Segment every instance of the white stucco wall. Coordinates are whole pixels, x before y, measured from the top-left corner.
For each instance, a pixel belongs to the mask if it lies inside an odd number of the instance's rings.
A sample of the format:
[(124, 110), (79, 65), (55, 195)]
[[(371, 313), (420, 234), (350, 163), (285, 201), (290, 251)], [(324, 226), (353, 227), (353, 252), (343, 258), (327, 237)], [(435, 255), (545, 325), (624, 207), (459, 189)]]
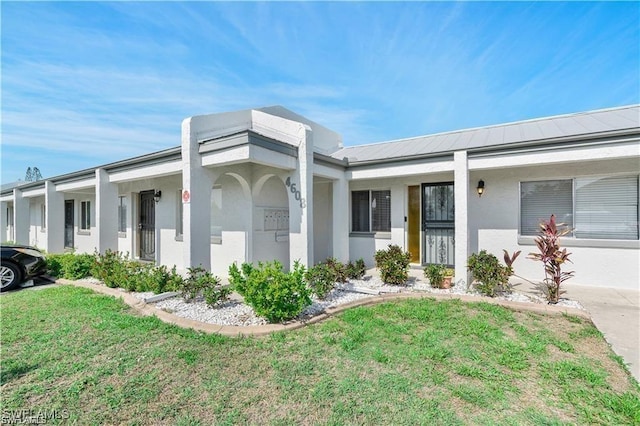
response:
[[(95, 195), (91, 193), (65, 193), (65, 200), (74, 200), (74, 250), (78, 253), (93, 253), (97, 247), (98, 243), (98, 238), (96, 226), (95, 203)], [(81, 230), (80, 227), (81, 213), (80, 215), (81, 203), (84, 201), (90, 201), (90, 230)]]
[[(179, 192), (181, 188), (181, 175), (144, 179), (118, 184), (118, 196), (127, 196), (127, 232), (118, 238), (118, 250), (124, 253), (128, 253), (131, 258), (139, 258), (139, 243), (138, 228), (139, 218), (138, 209), (140, 192), (152, 190), (161, 191), (162, 195), (159, 201), (155, 205), (156, 247), (156, 263), (165, 265), (169, 267), (175, 266), (182, 272), (183, 267), (182, 244), (176, 237), (177, 210), (181, 203)], [(117, 218), (117, 205), (114, 212)]]
[(42, 205), (44, 204), (45, 200), (44, 196), (29, 198), (29, 244), (42, 249), (47, 250), (46, 226), (42, 228)]
[(321, 262), (332, 255), (333, 238), (332, 229), (333, 201), (333, 182), (314, 183), (314, 212), (313, 216), (314, 224), (313, 230), (314, 246), (314, 264)]
[[(273, 176), (266, 181), (259, 192), (254, 195), (253, 238), (253, 259), (254, 263), (261, 261), (268, 261), (279, 260), (288, 270), (289, 260), (289, 242), (288, 237), (279, 237), (280, 241), (276, 241), (276, 231), (264, 231), (264, 217), (262, 212), (264, 208), (272, 208), (289, 209), (288, 195), (284, 184), (279, 177)], [(296, 258), (296, 253), (291, 253), (291, 257)]]
[(222, 229), (222, 241), (211, 243), (211, 270), (213, 274), (222, 277), (228, 277), (228, 267), (236, 261), (239, 265), (247, 260), (248, 232), (251, 228), (251, 202), (238, 179), (244, 180), (242, 176), (234, 177), (230, 175), (224, 174), (214, 183), (221, 186), (222, 194), (222, 216), (213, 222), (221, 223)]

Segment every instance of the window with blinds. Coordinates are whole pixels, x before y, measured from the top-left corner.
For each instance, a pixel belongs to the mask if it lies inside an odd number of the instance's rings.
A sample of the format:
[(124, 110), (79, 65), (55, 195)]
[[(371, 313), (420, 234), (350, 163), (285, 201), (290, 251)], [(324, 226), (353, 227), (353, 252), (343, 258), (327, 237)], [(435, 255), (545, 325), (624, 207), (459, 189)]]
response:
[(119, 196), (118, 215), (118, 232), (122, 233), (126, 233), (127, 227), (126, 221), (127, 213), (127, 200), (126, 196)]
[(563, 223), (570, 228), (573, 228), (573, 211), (572, 180), (550, 180), (547, 181), (521, 182), (521, 190), (520, 231), (521, 235), (537, 235), (539, 230), (539, 224), (544, 220), (549, 220), (550, 216), (554, 213), (557, 223)]
[(390, 223), (390, 213), (391, 208), (390, 199), (390, 190), (384, 191), (371, 191), (371, 207), (372, 227), (372, 231), (377, 232), (390, 232), (391, 228)]
[(370, 232), (369, 209), (369, 191), (352, 191), (352, 232)]
[(550, 214), (555, 214), (558, 223), (563, 223), (573, 230), (572, 236), (581, 239), (599, 239), (638, 240), (640, 236), (638, 223), (639, 217), (638, 175), (628, 176), (598, 177), (578, 178), (571, 180), (560, 180), (529, 182), (521, 182), (520, 235), (538, 235), (540, 220), (549, 220)]
[(390, 232), (391, 228), (391, 198), (389, 189), (379, 191), (352, 191), (352, 232)]
[(91, 205), (90, 201), (82, 201), (81, 204), (81, 216), (80, 229), (83, 230), (90, 230), (91, 224), (91, 209), (90, 205)]
[(44, 204), (41, 204), (41, 230), (46, 230), (46, 204), (42, 203)]
[(638, 176), (618, 176), (612, 177), (575, 178), (575, 237), (580, 238), (603, 239), (621, 239), (625, 240), (638, 239)]

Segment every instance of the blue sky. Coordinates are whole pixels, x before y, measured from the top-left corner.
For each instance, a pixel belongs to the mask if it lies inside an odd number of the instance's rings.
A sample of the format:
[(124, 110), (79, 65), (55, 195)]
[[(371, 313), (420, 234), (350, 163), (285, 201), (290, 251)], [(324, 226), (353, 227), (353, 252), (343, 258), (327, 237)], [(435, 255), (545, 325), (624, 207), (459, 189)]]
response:
[(530, 3), (516, 2), (480, 3), (285, 3), (123, 2), (119, 3), (1, 2), (2, 46), (2, 183), (23, 179), (27, 167), (38, 167), (45, 178), (180, 145), (180, 122), (188, 116), (280, 104), (342, 134), (346, 146), (552, 115), (640, 103), (640, 3)]

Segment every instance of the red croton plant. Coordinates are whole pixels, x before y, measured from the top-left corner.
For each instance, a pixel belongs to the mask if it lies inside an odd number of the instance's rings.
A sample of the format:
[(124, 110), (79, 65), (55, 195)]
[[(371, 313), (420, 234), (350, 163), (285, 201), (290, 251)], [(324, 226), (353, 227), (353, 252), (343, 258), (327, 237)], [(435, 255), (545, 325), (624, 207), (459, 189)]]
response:
[(562, 266), (565, 262), (570, 262), (569, 257), (571, 253), (567, 252), (566, 248), (561, 250), (559, 242), (559, 238), (568, 234), (572, 231), (562, 223), (556, 225), (555, 215), (551, 215), (550, 220), (541, 222), (540, 225), (540, 234), (535, 240), (539, 253), (530, 253), (529, 258), (543, 262), (545, 271), (545, 277), (544, 284), (546, 285), (547, 297), (549, 303), (557, 303), (561, 294), (565, 292), (560, 290), (561, 284), (573, 276), (574, 271), (566, 272), (561, 270)]

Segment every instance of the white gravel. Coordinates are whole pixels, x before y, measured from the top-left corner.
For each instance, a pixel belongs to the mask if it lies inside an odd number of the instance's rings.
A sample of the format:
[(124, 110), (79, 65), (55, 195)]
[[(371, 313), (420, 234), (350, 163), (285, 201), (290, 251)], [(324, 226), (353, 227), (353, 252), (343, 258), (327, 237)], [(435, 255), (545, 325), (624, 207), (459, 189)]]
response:
[[(366, 276), (360, 280), (351, 280), (347, 283), (340, 285), (342, 289), (334, 289), (323, 301), (313, 297), (312, 305), (306, 308), (296, 319), (301, 320), (307, 320), (322, 313), (328, 308), (350, 303), (354, 301), (371, 297), (375, 294), (414, 292), (467, 295), (480, 295), (475, 289), (459, 284), (453, 286), (449, 289), (439, 289), (431, 287), (426, 279), (419, 277), (411, 277), (404, 286), (386, 285), (378, 276)], [(267, 320), (257, 316), (251, 307), (245, 304), (240, 300), (231, 300), (212, 308), (208, 307), (202, 298), (187, 303), (180, 296), (176, 296), (149, 304), (178, 316), (206, 323), (229, 326), (250, 326), (267, 324)], [(542, 296), (514, 291), (510, 293), (497, 296), (496, 299), (511, 301), (544, 304), (548, 303)], [(582, 305), (576, 301), (562, 298), (556, 306), (584, 309)], [(145, 300), (155, 294), (151, 292), (130, 293), (138, 299)], [(102, 283), (94, 278), (89, 278), (85, 281), (95, 283)]]
[[(203, 300), (197, 299), (192, 302), (186, 302), (178, 296), (151, 304), (158, 308), (178, 316), (212, 324), (232, 326), (250, 326), (267, 324), (266, 319), (257, 316), (251, 307), (237, 300), (232, 300), (222, 304), (215, 308), (209, 308)], [(370, 295), (334, 290), (323, 300), (313, 298), (313, 303), (302, 312), (297, 319), (302, 320), (307, 320), (312, 317), (321, 314), (326, 308), (333, 307), (372, 296)]]

